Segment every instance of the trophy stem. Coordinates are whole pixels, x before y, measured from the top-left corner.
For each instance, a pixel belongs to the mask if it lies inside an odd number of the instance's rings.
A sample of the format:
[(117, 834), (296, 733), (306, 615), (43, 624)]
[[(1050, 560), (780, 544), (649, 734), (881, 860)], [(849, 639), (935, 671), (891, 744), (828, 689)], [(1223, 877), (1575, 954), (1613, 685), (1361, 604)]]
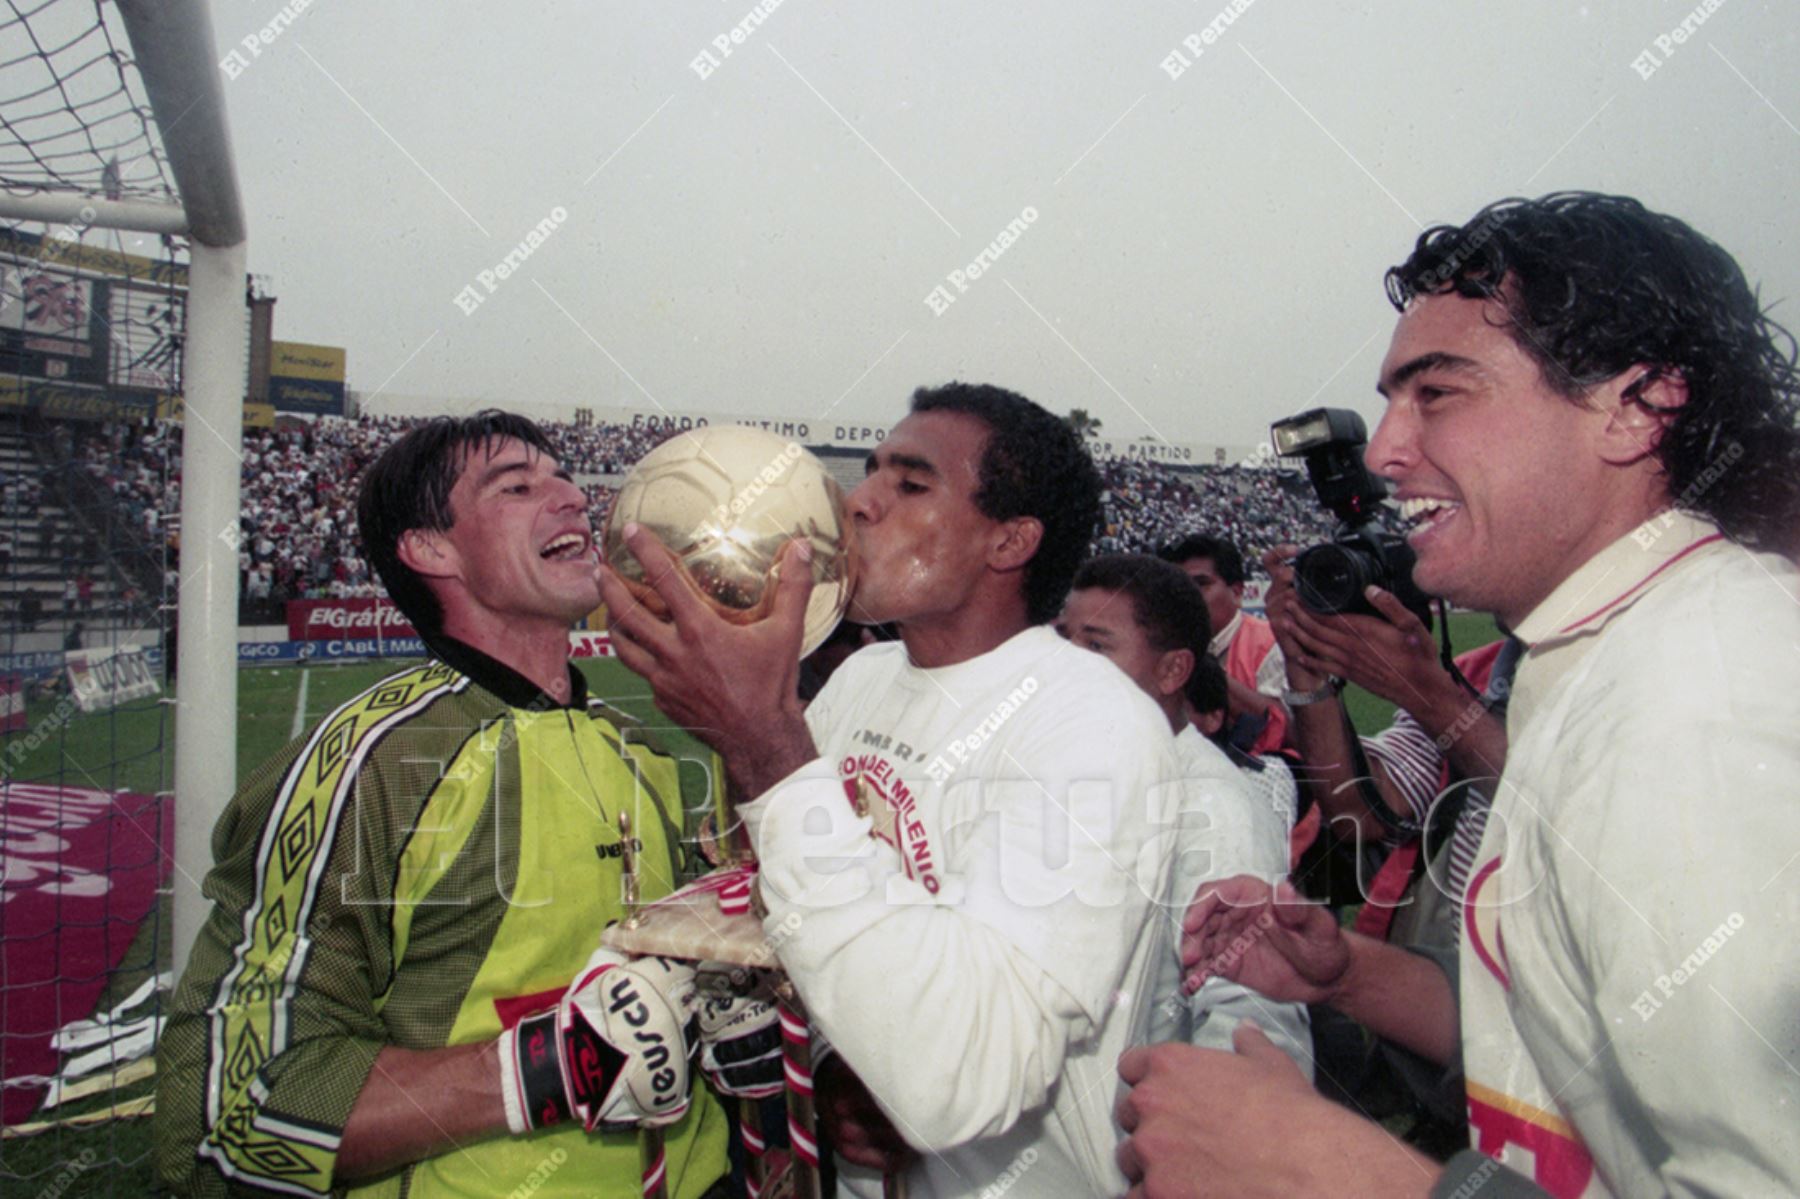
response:
[(760, 1103), (754, 1099), (739, 1099), (739, 1114), (740, 1134), (745, 1153), (746, 1192), (749, 1199), (759, 1199), (767, 1178), (766, 1143), (763, 1133)]

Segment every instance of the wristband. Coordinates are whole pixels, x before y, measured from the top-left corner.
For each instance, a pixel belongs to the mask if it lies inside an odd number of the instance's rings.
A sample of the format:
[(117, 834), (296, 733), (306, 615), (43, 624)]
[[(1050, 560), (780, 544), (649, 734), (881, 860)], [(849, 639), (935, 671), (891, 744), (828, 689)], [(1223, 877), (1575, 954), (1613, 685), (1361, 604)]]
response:
[(553, 1008), (521, 1019), (516, 1026), (502, 1034), (500, 1045), (503, 1099), (509, 1131), (520, 1136), (536, 1128), (562, 1122), (572, 1115), (562, 1074), (557, 1045), (557, 1009)]
[(1324, 685), (1308, 691), (1295, 691), (1284, 689), (1282, 693), (1282, 700), (1290, 708), (1304, 706), (1337, 697), (1345, 686), (1345, 680), (1329, 675)]

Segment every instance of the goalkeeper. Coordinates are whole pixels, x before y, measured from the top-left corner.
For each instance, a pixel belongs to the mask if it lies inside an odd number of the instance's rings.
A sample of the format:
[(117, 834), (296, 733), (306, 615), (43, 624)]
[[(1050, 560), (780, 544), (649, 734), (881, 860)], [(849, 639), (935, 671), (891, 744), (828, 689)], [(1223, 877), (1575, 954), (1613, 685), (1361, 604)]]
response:
[(639, 1193), (641, 1125), (663, 1128), (668, 1194), (693, 1198), (717, 1189), (727, 1171), (725, 1118), (704, 1087), (689, 1088), (700, 1006), (688, 968), (594, 951), (602, 928), (621, 917), (626, 815), (646, 900), (673, 889), (683, 814), (675, 760), (644, 745), (621, 715), (586, 697), (583, 677), (567, 662), (570, 623), (598, 605), (587, 505), (538, 428), (520, 416), (488, 412), (416, 426), (373, 463), (363, 481), (358, 517), (367, 555), (437, 660), (389, 677), (340, 707), (250, 777), (213, 832), (216, 864), (204, 886), (215, 907), (196, 941), (158, 1050), (157, 1151), (161, 1175), (175, 1193), (592, 1195)]

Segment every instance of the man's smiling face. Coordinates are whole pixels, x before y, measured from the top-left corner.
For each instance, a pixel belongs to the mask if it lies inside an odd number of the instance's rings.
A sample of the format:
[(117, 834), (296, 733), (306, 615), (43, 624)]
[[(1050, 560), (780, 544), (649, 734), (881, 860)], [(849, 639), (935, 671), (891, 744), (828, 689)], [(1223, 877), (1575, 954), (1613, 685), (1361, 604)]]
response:
[(446, 614), (460, 602), (512, 621), (548, 621), (567, 625), (599, 606), (593, 536), (582, 491), (551, 457), (514, 439), (469, 448), (449, 499), (453, 525), (443, 536), (452, 550), (452, 585), (460, 594), (446, 597)]
[(1512, 339), (1501, 304), (1453, 295), (1431, 295), (1414, 300), (1403, 313), (1381, 369), (1380, 389), (1389, 405), (1364, 455), (1370, 469), (1395, 481), (1403, 515), (1415, 524), (1408, 540), (1418, 557), (1413, 579), (1425, 592), (1517, 623), (1614, 535), (1602, 519), (1607, 466), (1597, 451), (1596, 438), (1607, 419), (1600, 411), (1560, 395), (1545, 382), (1538, 364)]

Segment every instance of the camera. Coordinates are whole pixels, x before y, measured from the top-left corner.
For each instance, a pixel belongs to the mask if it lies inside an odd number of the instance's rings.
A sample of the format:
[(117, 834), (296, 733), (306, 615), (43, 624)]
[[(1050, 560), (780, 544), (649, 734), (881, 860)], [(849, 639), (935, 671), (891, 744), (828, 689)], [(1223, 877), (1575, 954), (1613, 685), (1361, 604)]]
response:
[(1347, 409), (1317, 408), (1272, 424), (1272, 446), (1279, 456), (1303, 458), (1317, 499), (1342, 522), (1330, 541), (1303, 550), (1294, 561), (1296, 590), (1303, 604), (1314, 612), (1329, 615), (1350, 613), (1380, 616), (1363, 594), (1370, 584), (1391, 592), (1430, 628), (1429, 598), (1414, 586), (1411, 576), (1415, 555), (1403, 539), (1381, 529), (1377, 522), (1381, 503), (1389, 495), (1386, 482), (1369, 472), (1362, 460), (1368, 432), (1360, 415)]

